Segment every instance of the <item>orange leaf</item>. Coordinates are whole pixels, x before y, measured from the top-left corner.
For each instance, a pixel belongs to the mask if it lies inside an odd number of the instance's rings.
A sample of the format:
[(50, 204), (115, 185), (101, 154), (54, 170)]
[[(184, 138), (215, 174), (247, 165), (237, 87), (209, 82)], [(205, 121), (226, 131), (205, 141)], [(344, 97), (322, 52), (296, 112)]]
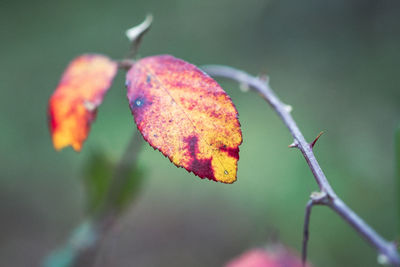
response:
[(101, 55), (91, 54), (93, 55), (82, 55), (74, 59), (69, 65), (64, 73), (60, 82), (49, 101), (49, 125), (55, 149), (59, 150), (70, 145), (77, 151), (81, 150), (82, 145), (88, 135), (92, 121), (95, 119), (97, 108), (101, 103), (104, 95), (109, 88), (113, 78), (117, 71), (117, 64), (106, 57)]
[(242, 141), (242, 137), (236, 109), (230, 98), (214, 80), (195, 66), (184, 61), (168, 55), (160, 55), (145, 58), (135, 63), (127, 74), (127, 95), (130, 102), (130, 107), (136, 123), (145, 140), (154, 148), (159, 150), (177, 166), (187, 169), (200, 177), (225, 183), (232, 183), (236, 180), (237, 164), (239, 157), (239, 146)]

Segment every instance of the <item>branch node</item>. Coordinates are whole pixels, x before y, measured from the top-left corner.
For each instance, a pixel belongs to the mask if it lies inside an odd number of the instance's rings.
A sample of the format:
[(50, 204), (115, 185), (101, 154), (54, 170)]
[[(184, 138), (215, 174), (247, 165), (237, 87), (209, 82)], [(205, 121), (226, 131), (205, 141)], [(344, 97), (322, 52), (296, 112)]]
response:
[(117, 61), (118, 65), (118, 67), (122, 69), (129, 70), (135, 63), (135, 61), (133, 60), (127, 59), (123, 59), (125, 60), (121, 60)]
[(324, 205), (324, 204), (328, 204), (329, 200), (329, 196), (326, 192), (322, 191), (320, 192), (312, 192), (310, 196), (311, 201), (315, 204)]
[(311, 148), (313, 148), (316, 143), (319, 139), (324, 133), (324, 131), (321, 131), (310, 145)]

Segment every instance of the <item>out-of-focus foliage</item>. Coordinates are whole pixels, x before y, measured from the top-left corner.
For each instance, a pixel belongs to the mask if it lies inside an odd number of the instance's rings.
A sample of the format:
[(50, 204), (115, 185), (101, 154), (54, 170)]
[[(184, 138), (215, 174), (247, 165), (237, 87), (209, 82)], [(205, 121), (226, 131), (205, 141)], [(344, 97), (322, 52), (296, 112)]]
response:
[(136, 197), (140, 190), (144, 181), (146, 172), (143, 168), (137, 166), (137, 164), (132, 164), (123, 169), (123, 175), (126, 175), (126, 179), (122, 179), (122, 181), (116, 185), (118, 189), (114, 191), (114, 196), (112, 196), (111, 201), (112, 208), (118, 212), (120, 212), (127, 208), (131, 203), (132, 205), (132, 200)]
[[(87, 202), (89, 214), (94, 215), (100, 213), (115, 212), (119, 212), (126, 208), (137, 194), (142, 184), (144, 178), (145, 172), (142, 167), (138, 167), (136, 163), (129, 163), (123, 162), (113, 163), (104, 153), (98, 150), (89, 156), (89, 160), (85, 165), (86, 170), (83, 178), (85, 185)], [(139, 149), (140, 145), (135, 148)]]
[[(75, 226), (81, 222), (87, 207), (85, 191), (79, 178), (93, 150), (100, 149), (112, 160), (119, 158), (136, 128), (129, 110), (125, 92), (123, 71), (118, 74), (100, 109), (84, 149), (78, 154), (69, 149), (57, 154), (52, 147), (46, 119), (48, 99), (57, 85), (66, 63), (83, 52), (97, 52), (119, 60), (128, 52), (129, 43), (124, 34), (126, 29), (141, 22), (149, 11), (154, 15), (153, 26), (143, 40), (139, 53), (140, 58), (165, 52), (197, 65), (217, 63), (231, 65), (255, 74), (268, 74), (273, 88), (283, 101), (293, 106), (293, 115), (309, 142), (322, 130), (326, 130), (315, 149), (318, 159), (337, 192), (351, 207), (385, 237), (394, 240), (397, 226), (394, 172), (395, 168), (393, 134), (400, 120), (399, 89), (400, 1), (360, 0), (315, 1), (269, 0), (201, 0), (144, 1), (128, 0), (52, 1), (48, 0), (20, 1), (2, 0), (0, 4), (0, 126), (0, 266), (38, 266), (45, 255), (64, 241)], [(194, 179), (192, 175), (173, 167), (164, 157), (147, 145), (139, 156), (138, 166), (148, 170), (145, 184), (133, 207), (128, 209), (113, 231), (105, 238), (96, 266), (220, 266), (249, 248), (264, 242), (270, 235), (277, 235), (288, 246), (300, 250), (305, 205), (309, 194), (318, 188), (300, 153), (287, 148), (292, 139), (280, 120), (263, 100), (253, 93), (241, 93), (238, 84), (217, 80), (231, 97), (239, 112), (243, 135), (236, 183), (228, 185)], [(310, 260), (317, 266), (376, 266), (376, 252), (329, 209), (316, 208), (311, 218)]]
[(84, 178), (84, 185), (86, 190), (88, 211), (83, 222), (74, 228), (67, 241), (56, 250), (52, 250), (43, 260), (43, 267), (63, 267), (87, 265), (93, 265), (96, 260), (97, 253), (103, 239), (107, 235), (109, 230), (120, 217), (122, 211), (132, 204), (132, 200), (137, 196), (144, 177), (144, 171), (138, 167), (136, 160), (142, 144), (138, 134), (133, 136), (131, 141), (121, 159), (115, 164), (103, 153), (98, 150), (90, 156), (86, 166)]
[(86, 248), (91, 246), (96, 241), (98, 237), (95, 231), (95, 227), (93, 223), (89, 220), (80, 224), (71, 234), (65, 245), (63, 247), (52, 252), (50, 256), (46, 258), (43, 264), (43, 267), (70, 267), (75, 266), (74, 264), (76, 259), (79, 254), (79, 251), (85, 250)]
[(83, 179), (85, 184), (88, 212), (92, 214), (98, 212), (104, 206), (104, 202), (107, 198), (109, 194), (110, 185), (112, 181), (113, 177), (114, 165), (110, 160), (104, 153), (98, 150), (91, 154), (88, 161), (85, 165), (86, 170), (84, 174)]

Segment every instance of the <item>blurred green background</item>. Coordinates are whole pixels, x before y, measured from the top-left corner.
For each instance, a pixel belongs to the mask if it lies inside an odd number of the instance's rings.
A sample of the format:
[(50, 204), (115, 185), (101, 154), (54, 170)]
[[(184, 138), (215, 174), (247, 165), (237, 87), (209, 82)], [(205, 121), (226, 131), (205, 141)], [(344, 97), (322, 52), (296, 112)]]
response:
[[(385, 237), (392, 240), (397, 238), (397, 208), (393, 135), (395, 127), (400, 123), (400, 51), (400, 2), (392, 0), (282, 1), (243, 0), (107, 1), (52, 1), (48, 0), (28, 1), (1, 0), (0, 7), (0, 257), (0, 266), (40, 266), (43, 257), (66, 240), (72, 228), (80, 223), (85, 214), (85, 196), (80, 177), (85, 163), (93, 151), (101, 149), (113, 159), (118, 159), (136, 129), (125, 97), (124, 72), (120, 72), (98, 113), (97, 119), (82, 152), (77, 154), (69, 148), (57, 154), (52, 147), (46, 120), (47, 102), (68, 62), (81, 53), (88, 52), (104, 53), (118, 59), (127, 54), (129, 43), (123, 33), (126, 29), (141, 22), (147, 13), (152, 13), (155, 18), (152, 30), (145, 36), (139, 56), (168, 53), (198, 65), (216, 63), (234, 66), (254, 74), (267, 73), (271, 79), (271, 85), (282, 100), (293, 106), (293, 114), (305, 136), (310, 141), (322, 130), (327, 131), (316, 146), (315, 152), (330, 181), (344, 201)], [(239, 111), (244, 139), (241, 148), (237, 183), (227, 185), (200, 179), (174, 166), (158, 152), (146, 144), (139, 155), (139, 164), (147, 170), (146, 180), (136, 201), (107, 236), (96, 259), (97, 266), (219, 266), (248, 248), (263, 245), (271, 239), (277, 238), (290, 247), (300, 250), (305, 205), (310, 194), (317, 186), (300, 152), (286, 147), (292, 140), (287, 130), (268, 105), (254, 93), (242, 93), (234, 82), (221, 81), (221, 85), (231, 96)], [(376, 266), (376, 252), (371, 248), (335, 214), (326, 208), (316, 207), (312, 215), (309, 257), (315, 266)]]

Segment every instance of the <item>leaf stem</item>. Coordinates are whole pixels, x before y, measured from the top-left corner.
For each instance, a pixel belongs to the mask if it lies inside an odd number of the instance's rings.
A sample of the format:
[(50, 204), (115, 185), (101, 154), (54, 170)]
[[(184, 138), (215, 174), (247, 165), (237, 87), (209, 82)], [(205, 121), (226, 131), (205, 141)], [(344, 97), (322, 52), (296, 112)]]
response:
[[(306, 247), (308, 238), (308, 228), (311, 211), (311, 207), (315, 204), (328, 206), (346, 221), (354, 229), (371, 245), (377, 250), (380, 255), (380, 261), (386, 261), (394, 266), (400, 266), (400, 257), (395, 246), (392, 242), (387, 241), (383, 238), (367, 224), (354, 212), (338, 197), (328, 181), (317, 160), (313, 152), (312, 147), (305, 139), (290, 113), (291, 109), (278, 98), (266, 81), (254, 76), (250, 75), (243, 71), (231, 67), (218, 65), (208, 65), (201, 68), (212, 77), (220, 77), (230, 79), (238, 82), (241, 84), (246, 84), (260, 94), (268, 102), (278, 115), (286, 126), (294, 139), (293, 147), (297, 147), (303, 155), (318, 185), (321, 192), (325, 197), (320, 199), (316, 204), (314, 199), (311, 195), (311, 203), (307, 204), (304, 232), (305, 236), (302, 244)], [(308, 250), (303, 246), (303, 254)]]
[(126, 58), (128, 59), (133, 58), (135, 57), (137, 53), (141, 43), (143, 37), (145, 33), (147, 33), (151, 26), (152, 25), (153, 17), (151, 14), (148, 14), (143, 22), (140, 24), (131, 28), (126, 31), (126, 35), (131, 42), (131, 47), (129, 53)]

